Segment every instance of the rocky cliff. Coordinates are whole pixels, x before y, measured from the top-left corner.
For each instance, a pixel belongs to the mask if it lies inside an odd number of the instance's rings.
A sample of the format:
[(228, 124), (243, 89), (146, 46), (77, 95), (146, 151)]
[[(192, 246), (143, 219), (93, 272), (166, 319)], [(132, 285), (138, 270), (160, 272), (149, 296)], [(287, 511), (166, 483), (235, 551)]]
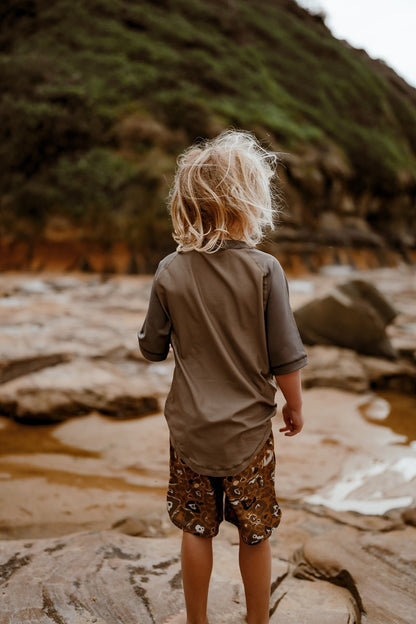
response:
[(0, 143), (0, 268), (19, 269), (64, 268), (136, 272), (152, 270), (159, 257), (173, 247), (164, 203), (178, 153), (192, 141), (231, 126), (249, 129), (281, 154), (280, 180), (284, 193), (280, 229), (269, 237), (268, 245), (295, 264), (299, 255), (310, 270), (325, 263), (325, 251), (331, 246), (332, 261), (358, 264), (363, 251), (366, 265), (414, 260), (416, 175), (416, 91), (382, 63), (332, 37), (321, 15), (312, 15), (291, 0), (245, 0), (225, 2), (168, 0), (159, 3), (99, 0), (74, 6), (69, 0), (2, 2), (0, 39), (2, 139)]

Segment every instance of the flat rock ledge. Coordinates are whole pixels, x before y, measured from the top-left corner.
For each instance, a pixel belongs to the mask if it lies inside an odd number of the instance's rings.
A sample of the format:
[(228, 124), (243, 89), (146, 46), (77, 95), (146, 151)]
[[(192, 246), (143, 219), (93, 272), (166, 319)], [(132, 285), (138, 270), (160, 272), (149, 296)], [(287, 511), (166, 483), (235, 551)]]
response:
[[(0, 384), (0, 414), (24, 422), (59, 422), (74, 416), (87, 414), (94, 410), (117, 419), (130, 419), (157, 412), (161, 407), (169, 389), (173, 366), (172, 358), (163, 363), (151, 364), (134, 359), (131, 353), (121, 355), (118, 351), (113, 357), (103, 358), (71, 357), (67, 354), (57, 353), (43, 358), (29, 357), (16, 363), (10, 358), (8, 362), (8, 372), (15, 370), (16, 377)], [(337, 347), (316, 345), (307, 347), (309, 365), (301, 372), (304, 388), (329, 387), (360, 393), (376, 389), (387, 389), (415, 394), (416, 390), (416, 366), (405, 360), (389, 360), (360, 355), (351, 350)]]
[[(167, 616), (183, 608), (178, 537), (160, 538), (133, 537), (112, 531), (100, 531), (74, 534), (52, 539), (3, 541), (0, 555), (1, 610), (0, 624), (161, 624)], [(409, 624), (416, 605), (413, 591), (416, 571), (414, 529), (410, 527), (385, 533), (358, 532), (350, 527), (343, 527), (323, 535), (310, 537), (290, 562), (273, 556), (271, 624), (381, 624)], [(209, 612), (211, 624), (244, 624), (244, 597), (237, 561), (237, 545), (220, 538), (214, 542), (215, 559), (209, 604)], [(403, 552), (403, 540), (410, 546)]]
[(28, 422), (57, 422), (71, 417), (83, 415), (95, 410), (118, 419), (133, 418), (156, 412), (160, 409), (160, 397), (167, 390), (160, 381), (160, 374), (157, 379), (145, 373), (152, 370), (150, 366), (145, 366), (144, 372), (136, 365), (132, 364), (133, 371), (123, 369), (122, 364), (118, 366), (110, 361), (100, 361), (83, 358), (77, 358), (69, 362), (61, 363), (29, 373), (0, 385), (0, 413), (18, 420)]
[(352, 350), (339, 347), (318, 345), (314, 346), (307, 346), (308, 366), (302, 370), (302, 381), (305, 388), (320, 387), (330, 387), (360, 393), (372, 390), (392, 390), (412, 394), (416, 393), (416, 365), (405, 359), (390, 360), (382, 358), (361, 355)]

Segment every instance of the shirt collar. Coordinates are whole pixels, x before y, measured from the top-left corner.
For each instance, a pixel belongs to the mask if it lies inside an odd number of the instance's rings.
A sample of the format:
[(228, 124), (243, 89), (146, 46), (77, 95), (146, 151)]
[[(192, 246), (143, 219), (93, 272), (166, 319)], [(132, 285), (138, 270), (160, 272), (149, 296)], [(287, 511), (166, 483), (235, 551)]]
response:
[(231, 249), (248, 248), (249, 246), (245, 241), (233, 239), (225, 239), (218, 241), (217, 246), (220, 250), (229, 249)]

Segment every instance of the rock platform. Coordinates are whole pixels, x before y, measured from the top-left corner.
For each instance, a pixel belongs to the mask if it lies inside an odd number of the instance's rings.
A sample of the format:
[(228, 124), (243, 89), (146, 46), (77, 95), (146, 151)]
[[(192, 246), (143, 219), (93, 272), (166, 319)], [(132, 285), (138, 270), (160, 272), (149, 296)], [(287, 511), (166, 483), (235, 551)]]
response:
[[(2, 327), (0, 384), (0, 624), (162, 624), (164, 618), (183, 607), (179, 561), (180, 533), (168, 520), (165, 505), (169, 437), (162, 410), (174, 365), (171, 358), (161, 364), (146, 364), (138, 351), (136, 335), (145, 313), (151, 278), (144, 277), (55, 274), (29, 275), (9, 273), (0, 278), (0, 322)], [(273, 578), (271, 604), (271, 624), (413, 624), (416, 605), (415, 507), (416, 461), (412, 355), (416, 349), (415, 276), (406, 268), (403, 273), (382, 269), (371, 274), (380, 289), (391, 298), (399, 314), (389, 330), (392, 343), (402, 356), (396, 361), (360, 355), (337, 347), (314, 346), (309, 348), (310, 364), (304, 371), (306, 425), (300, 436), (285, 438), (279, 434), (280, 416), (274, 422), (277, 462), (276, 486), (283, 511), (282, 523), (270, 539), (273, 553)], [(236, 529), (225, 522), (214, 544), (215, 560), (209, 604), (211, 624), (238, 624), (244, 622), (244, 594), (238, 568)], [(306, 284), (291, 282), (292, 303), (296, 306), (332, 287), (336, 278), (315, 275)], [(393, 413), (394, 401), (398, 401), (397, 418)], [(380, 387), (391, 394), (378, 395)]]

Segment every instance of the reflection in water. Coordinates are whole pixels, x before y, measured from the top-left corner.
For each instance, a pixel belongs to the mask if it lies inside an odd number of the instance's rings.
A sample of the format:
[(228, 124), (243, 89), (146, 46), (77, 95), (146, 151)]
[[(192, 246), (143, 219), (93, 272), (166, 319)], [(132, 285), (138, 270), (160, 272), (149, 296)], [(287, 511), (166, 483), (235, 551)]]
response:
[(416, 440), (416, 397), (389, 391), (379, 392), (377, 396), (360, 406), (361, 414), (371, 423), (387, 427), (396, 433), (406, 437), (406, 444), (410, 444)]
[(365, 409), (362, 410), (367, 419), (373, 421), (383, 421), (390, 415), (391, 411), (391, 407), (388, 401), (380, 397), (376, 397), (369, 402), (365, 405)]
[(48, 454), (57, 454), (91, 458), (100, 457), (99, 453), (89, 450), (69, 445), (62, 442), (57, 438), (53, 434), (59, 423), (44, 424), (23, 424), (10, 419), (0, 417), (0, 456), (15, 454), (20, 455), (22, 454), (26, 455), (43, 453)]
[(334, 485), (319, 493), (305, 497), (306, 502), (315, 505), (323, 505), (337, 511), (354, 511), (362, 514), (375, 515), (382, 515), (392, 509), (407, 507), (412, 504), (413, 499), (412, 495), (396, 496), (384, 496), (380, 489), (384, 481), (394, 478), (393, 473), (397, 473), (397, 485), (404, 481), (409, 481), (416, 477), (416, 463), (413, 457), (406, 457), (396, 462), (376, 461), (363, 468), (346, 474)]
[(386, 452), (382, 458), (375, 458), (370, 455), (367, 459), (362, 459), (358, 466), (350, 466), (342, 471), (337, 482), (324, 487), (312, 495), (305, 497), (305, 502), (314, 505), (321, 505), (339, 511), (354, 511), (362, 514), (382, 515), (390, 510), (404, 508), (413, 504), (412, 485), (416, 477), (416, 397), (393, 392), (381, 392), (359, 407), (362, 416), (373, 425), (386, 427), (400, 436), (398, 444), (404, 445), (409, 448), (391, 453)]

